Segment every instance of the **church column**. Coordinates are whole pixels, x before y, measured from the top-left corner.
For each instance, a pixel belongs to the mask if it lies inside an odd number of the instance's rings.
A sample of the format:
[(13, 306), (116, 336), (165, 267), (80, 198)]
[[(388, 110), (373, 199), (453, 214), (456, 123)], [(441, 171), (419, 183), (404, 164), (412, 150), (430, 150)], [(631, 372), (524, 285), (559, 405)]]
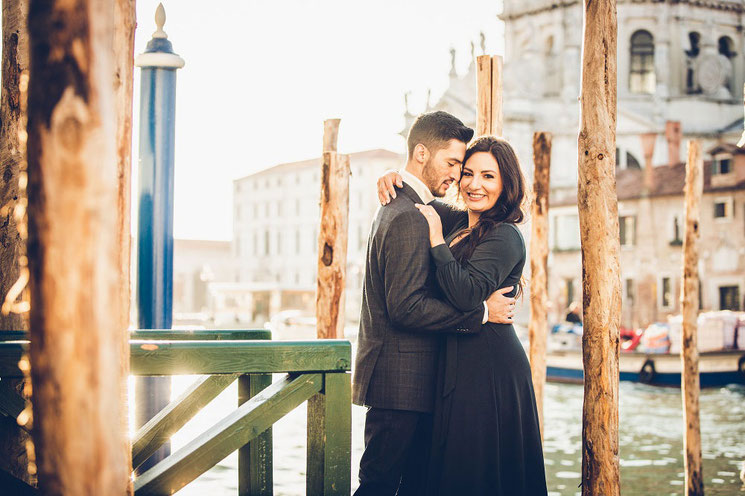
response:
[(577, 22), (581, 23), (581, 17), (576, 14), (582, 11), (569, 7), (563, 9), (563, 53), (562, 88), (561, 94), (562, 98), (569, 100), (576, 100), (579, 93), (580, 61), (580, 34), (577, 28)]

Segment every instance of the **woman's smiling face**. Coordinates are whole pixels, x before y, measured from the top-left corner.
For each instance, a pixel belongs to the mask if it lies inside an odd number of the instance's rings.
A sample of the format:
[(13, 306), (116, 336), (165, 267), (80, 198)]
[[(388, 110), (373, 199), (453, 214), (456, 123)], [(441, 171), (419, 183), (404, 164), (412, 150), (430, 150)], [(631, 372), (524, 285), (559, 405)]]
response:
[(494, 206), (502, 191), (502, 181), (497, 161), (491, 153), (485, 152), (477, 152), (468, 158), (463, 167), (460, 183), (460, 193), (470, 211), (475, 212), (485, 212)]

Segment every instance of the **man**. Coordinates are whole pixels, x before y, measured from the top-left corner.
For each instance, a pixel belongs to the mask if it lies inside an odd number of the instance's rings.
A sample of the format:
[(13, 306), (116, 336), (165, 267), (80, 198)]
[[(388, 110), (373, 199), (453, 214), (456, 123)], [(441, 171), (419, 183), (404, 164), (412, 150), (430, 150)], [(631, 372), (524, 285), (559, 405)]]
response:
[(456, 310), (441, 298), (430, 261), (428, 225), (415, 206), (443, 196), (450, 185), (458, 179), (467, 144), (474, 132), (455, 117), (445, 112), (434, 112), (419, 116), (411, 128), (408, 138), (408, 161), (402, 174), (404, 182), (395, 199), (379, 210), (373, 223), (368, 244), (360, 329), (353, 381), (353, 402), (368, 407), (365, 428), (365, 448), (360, 465), (358, 496), (410, 495), (418, 493), (423, 485), (431, 435), (436, 373), (436, 356), (444, 333), (475, 333), (488, 320), (494, 322), (512, 322), (509, 317), (514, 300), (496, 293), (481, 307), (465, 313)]
[(568, 312), (565, 318), (567, 322), (575, 324), (582, 324), (582, 319), (580, 314), (579, 305), (577, 301), (572, 301), (568, 308)]

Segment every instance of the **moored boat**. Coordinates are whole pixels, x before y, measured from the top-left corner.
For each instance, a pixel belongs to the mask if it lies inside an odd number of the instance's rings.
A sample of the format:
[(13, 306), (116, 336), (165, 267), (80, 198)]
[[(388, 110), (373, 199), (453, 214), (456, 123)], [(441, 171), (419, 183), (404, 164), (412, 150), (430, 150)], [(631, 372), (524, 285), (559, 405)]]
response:
[[(681, 387), (681, 356), (676, 353), (654, 353), (626, 352), (620, 354), (619, 361), (620, 380), (644, 383), (655, 386), (672, 387)], [(702, 351), (699, 356), (699, 374), (701, 387), (720, 387), (729, 384), (745, 384), (745, 350)], [(546, 359), (547, 367), (547, 380), (555, 382), (583, 383), (583, 367), (581, 350), (561, 350), (547, 353)]]

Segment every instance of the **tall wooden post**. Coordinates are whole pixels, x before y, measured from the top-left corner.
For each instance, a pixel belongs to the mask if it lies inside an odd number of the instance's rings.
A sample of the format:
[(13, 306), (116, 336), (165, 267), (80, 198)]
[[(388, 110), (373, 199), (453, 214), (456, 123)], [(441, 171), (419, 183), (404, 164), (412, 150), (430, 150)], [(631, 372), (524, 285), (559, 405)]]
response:
[(501, 56), (482, 55), (477, 58), (477, 82), (478, 86), (477, 97), (477, 127), (476, 136), (488, 135), (501, 136), (503, 131), (502, 86), (502, 73), (503, 61)]
[(31, 0), (28, 18), (31, 63), (28, 100), (29, 240), (28, 248), (32, 307), (30, 313), (30, 349), (34, 405), (34, 430), (40, 490), (49, 495), (78, 494), (126, 494), (129, 476), (125, 459), (126, 433), (122, 431), (121, 387), (122, 383), (119, 268), (117, 237), (117, 172), (113, 40), (114, 0), (75, 0), (51, 3), (44, 0)]
[(21, 155), (19, 144), (19, 134), (21, 130), (21, 104), (20, 79), (23, 72), (28, 70), (28, 38), (26, 30), (27, 2), (19, 0), (4, 0), (2, 4), (2, 91), (0, 97), (0, 183), (0, 303), (2, 307), (0, 314), (0, 331), (9, 330), (28, 330), (27, 314), (12, 310), (13, 304), (21, 298), (15, 290), (6, 301), (6, 297), (20, 277), (20, 258), (24, 242), (17, 228), (15, 217), (18, 194), (19, 166)]
[(688, 155), (686, 167), (685, 197), (686, 203), (686, 220), (683, 250), (683, 279), (681, 299), (683, 320), (681, 342), (683, 408), (685, 421), (685, 435), (684, 439), (685, 455), (684, 460), (687, 496), (703, 496), (704, 492), (702, 469), (702, 455), (700, 431), (699, 400), (699, 381), (697, 337), (697, 327), (699, 279), (698, 275), (700, 202), (703, 190), (703, 164), (700, 143), (696, 139), (688, 142)]
[[(116, 141), (117, 163), (117, 241), (119, 261), (119, 288), (120, 310), (119, 321), (121, 370), (122, 430), (128, 433), (128, 407), (129, 403), (128, 380), (130, 358), (129, 337), (129, 324), (131, 293), (130, 276), (131, 232), (131, 164), (134, 52), (134, 39), (136, 20), (135, 0), (116, 0), (115, 7), (114, 56), (115, 60), (114, 89), (116, 101)], [(128, 472), (132, 472), (131, 461), (131, 445), (128, 435), (125, 455)], [(127, 492), (132, 495), (133, 491), (131, 480)]]
[(616, 0), (584, 0), (584, 45), (582, 54), (581, 121), (578, 142), (579, 164), (578, 198), (583, 270), (583, 310), (584, 322), (583, 345), (584, 382), (582, 468), (582, 495), (616, 496), (620, 494), (618, 450), (618, 379), (619, 330), (621, 309), (621, 290), (619, 270), (619, 239), (618, 210), (615, 179), (615, 140), (617, 101), (616, 73), (617, 35)]
[[(742, 147), (745, 146), (745, 129), (742, 134), (740, 139), (737, 144), (738, 147)], [(743, 86), (743, 104), (745, 108), (745, 83)]]
[(323, 150), (320, 201), (320, 224), (318, 244), (318, 259), (316, 305), (317, 329), (317, 337), (322, 339), (343, 337), (344, 319), (344, 298), (348, 229), (349, 189), (350, 168), (348, 155), (337, 154), (337, 143), (339, 119), (331, 119), (324, 122)]
[[(25, 192), (19, 190), (19, 181), (26, 181), (25, 171), (20, 170), (24, 153), (19, 133), (25, 132), (22, 111), (21, 77), (28, 71), (28, 37), (26, 28), (28, 4), (26, 0), (4, 0), (2, 4), (2, 89), (0, 96), (0, 176), (0, 331), (28, 330), (28, 292), (25, 287), (29, 272), (26, 263), (26, 241), (17, 224), (17, 218), (25, 216), (24, 205)], [(26, 450), (26, 443), (30, 441), (30, 435), (17, 424), (16, 419), (0, 417), (0, 468), (27, 483), (33, 483), (34, 476), (28, 470), (29, 461)], [(23, 386), (23, 381), (9, 381), (18, 392)]]
[(536, 132), (533, 137), (534, 182), (531, 218), (532, 230), (530, 244), (531, 279), (530, 294), (529, 349), (531, 370), (542, 435), (544, 435), (543, 394), (546, 376), (547, 307), (547, 282), (549, 186), (552, 134), (545, 132)]

